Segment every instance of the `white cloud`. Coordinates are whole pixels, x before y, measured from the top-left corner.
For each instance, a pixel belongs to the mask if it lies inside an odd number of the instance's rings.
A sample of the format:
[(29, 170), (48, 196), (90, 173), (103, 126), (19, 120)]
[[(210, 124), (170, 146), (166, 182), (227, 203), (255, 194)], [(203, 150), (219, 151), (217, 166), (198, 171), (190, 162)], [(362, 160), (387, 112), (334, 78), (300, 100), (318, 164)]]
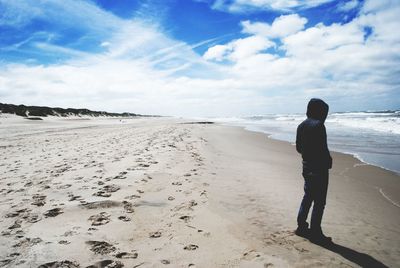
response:
[(229, 45), (215, 45), (207, 50), (204, 55), (204, 59), (208, 60), (212, 60), (221, 61), (225, 59), (228, 54), (232, 51), (232, 47)]
[(299, 16), (298, 14), (293, 14), (289, 15), (283, 15), (275, 19), (271, 25), (267, 23), (257, 22), (243, 21), (241, 24), (243, 28), (242, 32), (250, 34), (259, 35), (272, 38), (279, 38), (287, 36), (296, 33), (304, 28), (305, 24), (307, 23), (307, 19)]
[[(367, 103), (371, 106), (371, 95), (377, 98), (376, 103), (381, 102), (383, 108), (388, 103), (393, 103), (388, 96), (400, 88), (400, 63), (397, 55), (400, 51), (400, 37), (394, 34), (400, 26), (400, 20), (396, 14), (400, 14), (400, 4), (393, 5), (394, 1), (387, 4), (385, 8), (380, 5), (372, 5), (367, 1), (359, 16), (349, 23), (328, 25), (318, 24), (303, 30), (299, 29), (274, 31), (274, 24), (247, 21), (242, 23), (243, 32), (259, 37), (280, 38), (281, 45), (278, 49), (283, 52), (285, 56), (276, 54), (272, 55), (261, 51), (248, 57), (243, 57), (232, 64), (232, 75), (238, 79), (248, 81), (247, 85), (263, 92), (269, 92), (268, 95), (311, 97), (317, 95), (333, 100), (347, 98), (357, 99), (361, 103)], [(366, 27), (370, 28), (372, 32), (370, 36), (366, 36)], [(356, 109), (354, 106), (346, 110)], [(382, 101), (383, 96), (388, 99)], [(352, 105), (347, 100), (347, 105)]]
[(273, 46), (274, 46), (274, 43), (265, 38), (260, 36), (255, 35), (252, 36), (235, 40), (225, 45), (217, 45), (209, 48), (205, 53), (203, 57), (207, 60), (212, 60), (221, 61), (227, 59), (234, 61), (238, 61), (256, 54)]
[(101, 43), (100, 46), (103, 47), (108, 47), (112, 44), (109, 42), (105, 41)]
[(209, 48), (204, 55), (204, 59), (220, 61), (228, 59), (233, 61), (237, 61), (259, 53), (260, 52), (277, 45), (269, 39), (272, 38), (282, 38), (298, 32), (303, 29), (305, 24), (307, 23), (307, 19), (303, 18), (296, 14), (291, 15), (283, 15), (275, 19), (272, 24), (260, 22), (255, 22), (245, 21), (241, 22), (242, 30), (243, 33), (250, 34), (251, 36), (235, 40), (223, 45), (217, 45)]
[(386, 10), (387, 11), (393, 8), (398, 9), (399, 5), (398, 1), (394, 0), (383, 0), (377, 1), (367, 0), (369, 1), (365, 1), (363, 7), (362, 6), (362, 11), (364, 14), (369, 13), (385, 11)]
[(211, 7), (215, 9), (236, 13), (238, 13), (259, 10), (259, 9), (270, 10), (288, 11), (302, 9), (307, 9), (321, 5), (327, 3), (334, 1), (335, 0), (232, 0), (215, 0)]
[(250, 37), (239, 39), (236, 40), (231, 43), (232, 49), (233, 47), (232, 52), (229, 56), (230, 59), (237, 61), (241, 60), (253, 55), (257, 54), (262, 51), (274, 46), (274, 43), (265, 38), (264, 38), (260, 36), (250, 36)]
[(356, 8), (359, 4), (358, 0), (349, 0), (351, 1), (344, 2), (338, 5), (337, 9), (340, 11), (345, 12), (347, 12)]
[(348, 24), (333, 24), (329, 26), (326, 26), (322, 24), (318, 24), (305, 30), (289, 36), (283, 39), (283, 47), (287, 52), (288, 55), (303, 58), (317, 57), (320, 53), (339, 49), (340, 47), (352, 45), (363, 45), (364, 39), (364, 35), (363, 28), (356, 23), (350, 23)]

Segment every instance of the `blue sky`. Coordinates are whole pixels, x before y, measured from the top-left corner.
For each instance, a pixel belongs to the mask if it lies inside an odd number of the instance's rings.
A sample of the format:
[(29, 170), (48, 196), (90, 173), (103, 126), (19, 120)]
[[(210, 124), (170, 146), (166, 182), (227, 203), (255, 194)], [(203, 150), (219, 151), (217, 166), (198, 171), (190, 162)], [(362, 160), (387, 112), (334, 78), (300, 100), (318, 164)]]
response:
[(120, 112), (125, 111), (142, 113), (187, 116), (234, 116), (273, 113), (303, 112), (309, 97), (325, 98), (333, 111), (400, 109), (400, 35), (396, 33), (400, 26), (400, 5), (399, 1), (347, 0), (340, 1), (324, 0), (141, 0), (68, 0), (64, 1), (52, 0), (33, 1), (25, 0), (0, 0), (0, 102), (67, 107), (79, 107)]

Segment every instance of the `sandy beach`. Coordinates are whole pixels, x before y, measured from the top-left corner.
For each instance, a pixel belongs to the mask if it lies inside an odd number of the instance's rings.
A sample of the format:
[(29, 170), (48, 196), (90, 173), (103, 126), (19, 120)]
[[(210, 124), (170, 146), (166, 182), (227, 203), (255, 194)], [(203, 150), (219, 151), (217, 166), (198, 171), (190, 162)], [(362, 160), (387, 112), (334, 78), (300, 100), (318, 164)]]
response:
[(199, 124), (188, 120), (165, 118), (110, 119), (76, 118), (46, 118), (41, 121), (29, 121), (17, 116), (0, 117), (0, 228), (0, 267), (273, 267), (400, 267), (400, 175), (364, 163), (349, 155), (332, 153), (334, 163), (331, 171), (327, 205), (322, 225), (326, 234), (332, 237), (335, 244), (328, 246), (316, 245), (304, 238), (294, 235), (297, 211), (303, 192), (303, 180), (301, 176), (301, 160), (292, 144), (270, 139), (264, 134), (218, 124)]

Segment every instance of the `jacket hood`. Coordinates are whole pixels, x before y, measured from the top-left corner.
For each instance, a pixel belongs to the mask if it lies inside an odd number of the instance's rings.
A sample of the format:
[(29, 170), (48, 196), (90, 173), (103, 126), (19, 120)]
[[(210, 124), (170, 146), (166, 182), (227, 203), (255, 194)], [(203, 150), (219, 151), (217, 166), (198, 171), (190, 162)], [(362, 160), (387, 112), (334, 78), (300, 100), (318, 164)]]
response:
[(316, 98), (312, 98), (309, 102), (307, 108), (307, 112), (306, 114), (308, 118), (310, 118), (322, 121), (323, 122), (324, 122), (328, 114), (329, 106), (323, 100)]

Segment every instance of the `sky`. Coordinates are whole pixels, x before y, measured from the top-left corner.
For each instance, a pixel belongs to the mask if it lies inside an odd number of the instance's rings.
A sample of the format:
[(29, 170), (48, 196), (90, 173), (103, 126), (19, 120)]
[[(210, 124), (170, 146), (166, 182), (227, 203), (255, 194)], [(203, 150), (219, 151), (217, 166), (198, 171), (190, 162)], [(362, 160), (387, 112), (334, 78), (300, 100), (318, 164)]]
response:
[(320, 97), (329, 104), (331, 112), (400, 109), (400, 1), (394, 0), (135, 0), (0, 0), (0, 102), (5, 103), (59, 107), (88, 108), (94, 110), (193, 117), (212, 116), (228, 117), (283, 113), (303, 113), (309, 98)]

